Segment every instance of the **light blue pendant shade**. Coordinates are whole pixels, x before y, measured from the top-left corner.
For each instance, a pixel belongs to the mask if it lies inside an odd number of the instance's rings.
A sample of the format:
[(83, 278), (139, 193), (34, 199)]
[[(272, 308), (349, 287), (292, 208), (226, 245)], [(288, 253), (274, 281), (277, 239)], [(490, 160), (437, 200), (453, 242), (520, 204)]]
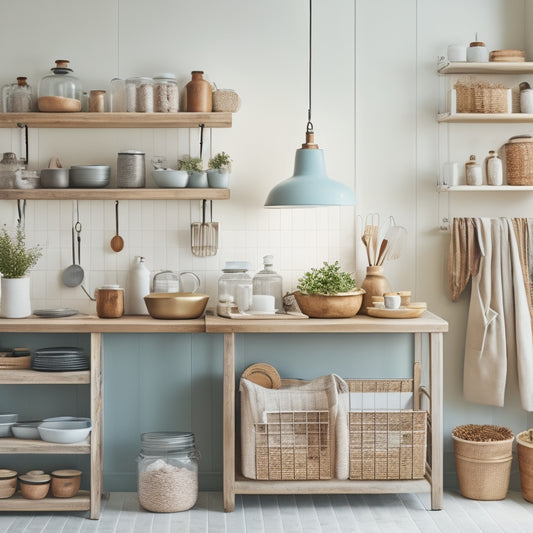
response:
[(327, 176), (323, 149), (296, 149), (294, 175), (275, 186), (270, 192), (265, 203), (265, 207), (283, 208), (296, 207), (345, 206), (355, 206), (355, 197), (353, 191), (347, 186), (332, 179)]

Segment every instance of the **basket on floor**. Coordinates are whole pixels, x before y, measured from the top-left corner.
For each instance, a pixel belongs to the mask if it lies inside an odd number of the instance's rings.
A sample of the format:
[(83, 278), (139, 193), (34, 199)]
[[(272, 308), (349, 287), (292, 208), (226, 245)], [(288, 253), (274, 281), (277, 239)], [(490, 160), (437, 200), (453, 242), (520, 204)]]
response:
[(413, 397), (413, 379), (399, 380), (346, 380), (350, 390), (349, 437), (349, 478), (354, 480), (395, 479), (419, 479), (425, 476), (427, 440), (427, 411), (405, 408), (406, 398), (410, 398), (411, 406)]
[(457, 426), (452, 433), (454, 445), (455, 462), (460, 492), (464, 497), (479, 500), (500, 500), (505, 498), (509, 485), (511, 471), (513, 434), (508, 428), (490, 425), (472, 425)]
[(531, 428), (530, 430), (521, 432), (516, 436), (517, 444), (517, 451), (519, 467), (521, 491), (524, 499), (530, 502), (533, 502), (533, 431)]

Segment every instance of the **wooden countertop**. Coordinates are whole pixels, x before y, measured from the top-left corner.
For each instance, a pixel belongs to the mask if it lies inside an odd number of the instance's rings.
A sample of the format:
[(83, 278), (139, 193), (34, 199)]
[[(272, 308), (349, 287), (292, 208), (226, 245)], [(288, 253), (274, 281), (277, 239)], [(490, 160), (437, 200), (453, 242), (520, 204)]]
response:
[(154, 319), (148, 316), (125, 316), (114, 319), (103, 319), (93, 315), (81, 314), (66, 318), (40, 318), (33, 316), (21, 319), (0, 319), (0, 332), (92, 333), (234, 333), (405, 333), (444, 332), (448, 331), (448, 322), (427, 311), (419, 318), (409, 319), (382, 319), (360, 315), (347, 319), (262, 319), (254, 320), (232, 319), (209, 315), (202, 318), (186, 320), (164, 320)]

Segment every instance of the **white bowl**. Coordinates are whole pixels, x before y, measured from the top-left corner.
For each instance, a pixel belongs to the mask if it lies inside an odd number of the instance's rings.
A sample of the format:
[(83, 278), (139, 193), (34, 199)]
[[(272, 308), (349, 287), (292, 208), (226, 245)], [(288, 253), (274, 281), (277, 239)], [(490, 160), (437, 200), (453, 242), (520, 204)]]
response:
[(43, 422), (39, 421), (30, 421), (28, 422), (22, 422), (13, 424), (11, 428), (12, 433), (16, 438), (25, 439), (40, 439), (40, 435), (38, 429), (38, 425)]
[(2, 422), (4, 423), (0, 423), (0, 437), (7, 437), (11, 436), (11, 428), (15, 422)]
[(15, 422), (17, 422), (18, 418), (18, 414), (6, 413), (0, 413), (0, 423)]
[(89, 434), (92, 428), (91, 422), (87, 420), (67, 420), (63, 421), (54, 421), (42, 422), (38, 427), (38, 429), (41, 439), (48, 442), (61, 443), (65, 444), (70, 443), (76, 443), (84, 441)]
[(186, 187), (188, 182), (189, 177), (187, 171), (176, 170), (170, 169), (154, 169), (152, 172), (152, 176), (157, 186), (161, 188), (182, 188)]

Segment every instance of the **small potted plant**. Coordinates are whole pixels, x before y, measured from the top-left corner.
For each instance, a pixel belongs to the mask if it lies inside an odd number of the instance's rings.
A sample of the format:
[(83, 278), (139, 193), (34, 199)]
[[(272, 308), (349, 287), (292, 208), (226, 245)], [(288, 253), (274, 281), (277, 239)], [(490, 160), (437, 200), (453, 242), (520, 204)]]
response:
[(0, 309), (1, 315), (7, 318), (23, 318), (31, 315), (30, 286), (30, 279), (26, 272), (35, 265), (43, 253), (40, 246), (26, 248), (25, 233), (18, 228), (15, 235), (10, 235), (4, 227), (0, 233), (0, 271), (2, 275), (1, 282), (1, 304)]
[(225, 152), (221, 152), (209, 159), (208, 166), (207, 175), (209, 187), (214, 188), (228, 188), (229, 180), (229, 176), (231, 172), (231, 167), (232, 161), (229, 155)]
[(187, 187), (194, 188), (208, 188), (207, 173), (203, 170), (202, 159), (200, 158), (193, 158), (189, 156), (185, 156), (178, 161), (177, 169), (187, 171), (189, 176)]
[(343, 272), (338, 261), (333, 264), (324, 263), (321, 268), (312, 268), (303, 275), (298, 281), (297, 290), (294, 295), (301, 311), (308, 316), (318, 318), (346, 318), (355, 316), (360, 308), (365, 291), (357, 286), (355, 281), (350, 273)]

